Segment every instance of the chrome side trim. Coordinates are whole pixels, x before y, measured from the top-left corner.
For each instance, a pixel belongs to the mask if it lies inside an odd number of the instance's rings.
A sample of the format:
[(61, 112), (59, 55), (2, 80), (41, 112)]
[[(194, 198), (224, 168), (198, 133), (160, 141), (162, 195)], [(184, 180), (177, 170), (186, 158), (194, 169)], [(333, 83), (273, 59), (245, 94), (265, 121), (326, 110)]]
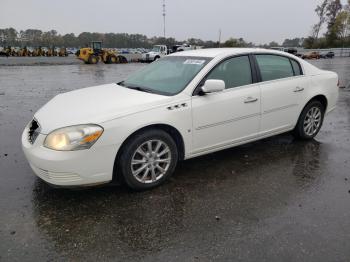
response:
[(260, 113), (254, 113), (256, 114), (252, 114), (244, 116), (231, 119), (215, 123), (202, 126), (197, 127), (196, 130), (200, 130), (217, 126), (227, 124), (229, 123), (238, 121), (253, 117), (260, 116)]
[(274, 112), (281, 110), (287, 109), (293, 107), (298, 106), (298, 104), (291, 104), (289, 105), (280, 107), (267, 110), (266, 110), (262, 113), (266, 114)]
[[(262, 114), (258, 113), (254, 113), (256, 114), (252, 114), (244, 116), (231, 119), (223, 121), (197, 127), (196, 126), (196, 130), (200, 130), (217, 126), (231, 123), (232, 122), (238, 121), (253, 117), (259, 116)], [(280, 107), (267, 110), (264, 111), (263, 114), (267, 114), (275, 112), (280, 110), (284, 110), (290, 108), (298, 106), (298, 104), (291, 104), (289, 105)]]

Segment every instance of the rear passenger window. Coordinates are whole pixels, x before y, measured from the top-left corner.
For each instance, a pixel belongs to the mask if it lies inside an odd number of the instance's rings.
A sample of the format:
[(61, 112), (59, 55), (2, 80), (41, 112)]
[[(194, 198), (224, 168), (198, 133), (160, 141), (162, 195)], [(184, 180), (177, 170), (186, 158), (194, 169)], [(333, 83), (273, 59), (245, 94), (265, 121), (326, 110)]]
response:
[(290, 59), (294, 72), (295, 76), (303, 75), (302, 74), (302, 73), (299, 63), (292, 59)]
[(262, 80), (262, 81), (266, 81), (284, 78), (291, 77), (294, 75), (291, 63), (290, 62), (289, 58), (283, 57), (284, 56), (270, 55), (256, 55), (257, 62), (260, 69)]
[(248, 56), (239, 56), (241, 57), (236, 57), (228, 59), (223, 62), (214, 68), (209, 74), (206, 79), (214, 79), (223, 80), (225, 83), (226, 89), (241, 86), (247, 85), (252, 83), (252, 76), (250, 62)]

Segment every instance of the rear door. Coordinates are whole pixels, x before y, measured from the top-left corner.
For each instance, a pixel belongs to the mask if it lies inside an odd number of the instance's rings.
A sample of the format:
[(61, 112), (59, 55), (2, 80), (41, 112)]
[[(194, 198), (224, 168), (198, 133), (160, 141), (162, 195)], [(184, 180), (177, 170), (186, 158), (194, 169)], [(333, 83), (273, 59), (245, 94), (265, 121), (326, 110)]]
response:
[(302, 99), (302, 95), (308, 84), (306, 77), (304, 77), (299, 63), (295, 60), (285, 56), (269, 54), (257, 54), (255, 56), (261, 80), (261, 126), (260, 135), (267, 135), (284, 131), (289, 130), (293, 128), (299, 116), (300, 106)]

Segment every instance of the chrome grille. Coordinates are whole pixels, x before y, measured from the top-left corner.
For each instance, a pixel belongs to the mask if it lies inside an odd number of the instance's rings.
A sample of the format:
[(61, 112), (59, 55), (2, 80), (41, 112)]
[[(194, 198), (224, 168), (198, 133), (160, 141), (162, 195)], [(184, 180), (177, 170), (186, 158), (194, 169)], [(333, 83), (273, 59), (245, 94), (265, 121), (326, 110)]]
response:
[(40, 126), (36, 119), (33, 119), (29, 125), (28, 134), (28, 141), (32, 144), (34, 143), (39, 134), (41, 130)]

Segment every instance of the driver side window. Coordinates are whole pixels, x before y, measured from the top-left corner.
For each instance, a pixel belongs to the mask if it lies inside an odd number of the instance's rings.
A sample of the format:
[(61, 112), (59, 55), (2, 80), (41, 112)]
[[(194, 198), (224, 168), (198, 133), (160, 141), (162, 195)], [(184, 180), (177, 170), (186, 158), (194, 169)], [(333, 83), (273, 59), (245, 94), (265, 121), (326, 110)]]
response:
[(223, 80), (225, 83), (226, 89), (241, 86), (252, 84), (252, 75), (250, 62), (248, 56), (241, 56), (237, 57), (234, 57), (226, 60), (221, 63), (214, 68), (209, 74), (206, 79), (214, 79)]

